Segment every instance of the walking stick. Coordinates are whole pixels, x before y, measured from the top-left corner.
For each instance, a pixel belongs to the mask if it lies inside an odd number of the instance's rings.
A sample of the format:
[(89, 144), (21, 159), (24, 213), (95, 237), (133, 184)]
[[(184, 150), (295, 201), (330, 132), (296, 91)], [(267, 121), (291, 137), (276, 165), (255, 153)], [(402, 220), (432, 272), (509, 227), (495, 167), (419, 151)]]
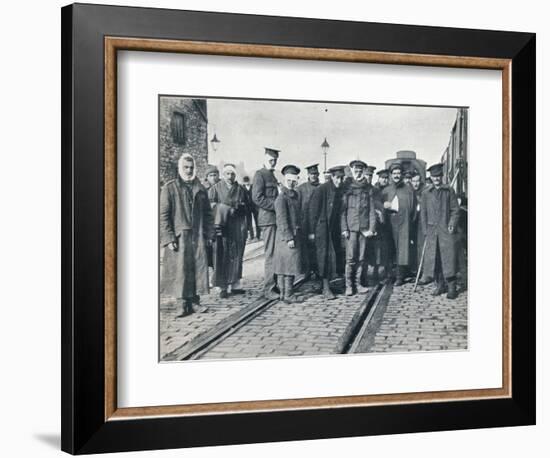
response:
[(420, 263), (419, 264), (415, 282), (413, 290), (413, 292), (416, 292), (417, 287), (419, 279), (423, 264), (428, 237), (425, 237), (425, 238), (421, 255)]

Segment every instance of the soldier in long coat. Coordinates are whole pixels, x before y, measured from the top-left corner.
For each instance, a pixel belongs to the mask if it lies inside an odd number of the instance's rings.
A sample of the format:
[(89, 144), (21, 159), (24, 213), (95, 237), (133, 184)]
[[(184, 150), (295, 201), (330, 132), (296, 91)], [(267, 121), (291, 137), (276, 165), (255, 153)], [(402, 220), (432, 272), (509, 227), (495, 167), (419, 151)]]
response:
[(280, 193), (275, 201), (275, 208), (277, 227), (274, 261), (274, 271), (277, 276), (277, 280), (280, 293), (280, 299), (287, 303), (302, 302), (302, 299), (293, 294), (294, 277), (304, 274), (302, 250), (304, 246), (304, 241), (301, 229), (301, 207), (300, 196), (296, 189), (299, 177), (300, 169), (293, 165), (287, 165), (282, 170), (284, 178)]
[(323, 284), (323, 293), (326, 299), (335, 299), (334, 293), (330, 289), (329, 282), (340, 273), (338, 261), (346, 255), (342, 252), (341, 235), (342, 186), (345, 177), (344, 166), (337, 166), (330, 169), (331, 179), (319, 186), (313, 193), (309, 209), (309, 217), (310, 225), (308, 238), (316, 242), (318, 268)]
[(240, 287), (240, 280), (242, 276), (244, 250), (247, 236), (247, 214), (248, 208), (245, 190), (236, 180), (236, 170), (234, 164), (225, 164), (223, 171), (223, 179), (210, 188), (208, 192), (209, 198), (214, 214), (214, 225), (217, 232), (213, 249), (214, 257), (214, 268), (213, 285), (220, 288), (220, 298), (227, 298), (229, 293), (238, 294), (244, 292)]
[(404, 282), (405, 276), (407, 275), (410, 261), (410, 248), (409, 250), (411, 225), (415, 217), (415, 201), (414, 194), (410, 186), (404, 183), (401, 179), (401, 171), (402, 167), (400, 163), (393, 163), (390, 168), (392, 183), (382, 191), (386, 213), (390, 223), (395, 257), (396, 271), (396, 278), (394, 286), (401, 286)]
[(188, 315), (197, 309), (203, 313), (208, 308), (198, 304), (200, 294), (209, 293), (208, 270), (206, 248), (214, 237), (212, 214), (206, 190), (195, 175), (195, 163), (193, 157), (188, 154), (183, 154), (178, 161), (178, 178), (165, 184), (161, 190), (160, 201), (160, 245), (165, 248), (165, 264), (175, 266), (175, 278), (172, 284), (173, 293), (182, 309), (181, 317)]
[(264, 296), (269, 299), (276, 299), (280, 296), (274, 291), (275, 281), (273, 266), (273, 258), (275, 250), (276, 224), (276, 218), (274, 204), (278, 194), (278, 183), (274, 173), (280, 151), (272, 148), (265, 148), (264, 161), (264, 167), (258, 170), (254, 175), (252, 187), (252, 197), (254, 204), (259, 208), (258, 219), (258, 225), (261, 229), (264, 246), (265, 263), (264, 286)]
[(428, 284), (434, 277), (437, 281), (437, 285), (433, 295), (443, 294), (447, 289), (447, 298), (452, 299), (457, 298), (456, 283), (456, 230), (459, 220), (459, 208), (456, 194), (452, 188), (442, 183), (443, 164), (436, 164), (427, 169), (430, 173), (433, 184), (424, 190), (420, 206), (421, 216), (421, 226), (426, 239), (426, 246), (423, 270), (424, 274), (422, 281), (418, 284)]
[(314, 191), (320, 186), (318, 164), (314, 164), (306, 167), (308, 175), (308, 180), (297, 187), (297, 191), (300, 196), (301, 204), (301, 228), (304, 239), (304, 248), (302, 251), (303, 261), (303, 265), (306, 275), (309, 275), (314, 281), (319, 279), (316, 255), (316, 250), (315, 241), (308, 239), (310, 225), (309, 210), (310, 201)]
[(349, 164), (353, 174), (353, 179), (344, 191), (342, 208), (341, 225), (342, 235), (346, 241), (345, 294), (351, 296), (356, 292), (365, 294), (369, 289), (361, 285), (363, 271), (366, 270), (366, 251), (369, 238), (374, 235), (376, 219), (372, 194), (372, 188), (364, 174), (367, 164), (360, 160), (354, 160)]
[(389, 224), (383, 204), (383, 197), (382, 192), (384, 188), (388, 186), (389, 171), (385, 168), (377, 172), (378, 177), (378, 181), (373, 187), (373, 199), (376, 217), (376, 231), (375, 235), (372, 239), (372, 243), (367, 245), (367, 261), (369, 266), (372, 266), (372, 279), (375, 284), (379, 281), (382, 269), (382, 273), (386, 275), (390, 267), (392, 256), (392, 248), (391, 227)]

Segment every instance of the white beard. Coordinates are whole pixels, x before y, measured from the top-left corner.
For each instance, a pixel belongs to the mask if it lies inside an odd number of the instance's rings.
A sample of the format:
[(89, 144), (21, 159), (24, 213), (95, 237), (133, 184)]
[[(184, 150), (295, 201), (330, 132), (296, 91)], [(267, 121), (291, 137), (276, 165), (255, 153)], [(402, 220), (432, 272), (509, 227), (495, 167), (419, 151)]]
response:
[[(178, 173), (181, 178), (185, 181), (190, 181), (194, 180), (195, 176), (196, 176), (195, 171), (195, 167), (194, 167), (193, 171), (193, 175), (189, 178), (186, 178), (184, 172), (183, 174), (183, 169), (182, 165), (184, 161), (180, 159), (178, 162)], [(195, 161), (193, 159), (193, 163), (195, 166)]]

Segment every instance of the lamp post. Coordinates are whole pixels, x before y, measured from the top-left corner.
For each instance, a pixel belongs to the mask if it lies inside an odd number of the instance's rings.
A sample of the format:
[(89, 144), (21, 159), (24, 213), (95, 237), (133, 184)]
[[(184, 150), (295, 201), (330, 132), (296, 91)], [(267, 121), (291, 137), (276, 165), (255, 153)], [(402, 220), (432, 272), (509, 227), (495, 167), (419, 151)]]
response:
[(324, 157), (324, 171), (326, 174), (327, 168), (327, 156), (328, 150), (330, 147), (329, 143), (327, 141), (326, 136), (322, 144), (321, 143), (321, 147), (323, 151)]
[(214, 133), (212, 138), (210, 141), (213, 151), (216, 152), (219, 145), (220, 141), (217, 137), (216, 133)]

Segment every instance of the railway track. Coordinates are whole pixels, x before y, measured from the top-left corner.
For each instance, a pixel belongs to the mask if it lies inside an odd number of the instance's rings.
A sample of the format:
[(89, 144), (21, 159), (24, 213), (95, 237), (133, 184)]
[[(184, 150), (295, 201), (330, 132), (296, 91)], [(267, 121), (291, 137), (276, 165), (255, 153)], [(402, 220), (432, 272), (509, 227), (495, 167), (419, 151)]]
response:
[[(222, 320), (216, 326), (162, 357), (164, 361), (174, 361), (197, 360), (219, 345), (229, 337), (234, 334), (278, 303), (278, 299), (271, 300), (259, 297), (256, 301)], [(376, 286), (368, 292), (340, 340), (333, 354), (345, 354), (354, 353), (358, 351), (366, 334), (373, 315), (381, 300), (387, 292), (387, 284), (383, 283)], [(295, 287), (298, 291), (307, 283), (303, 280), (296, 282)]]

